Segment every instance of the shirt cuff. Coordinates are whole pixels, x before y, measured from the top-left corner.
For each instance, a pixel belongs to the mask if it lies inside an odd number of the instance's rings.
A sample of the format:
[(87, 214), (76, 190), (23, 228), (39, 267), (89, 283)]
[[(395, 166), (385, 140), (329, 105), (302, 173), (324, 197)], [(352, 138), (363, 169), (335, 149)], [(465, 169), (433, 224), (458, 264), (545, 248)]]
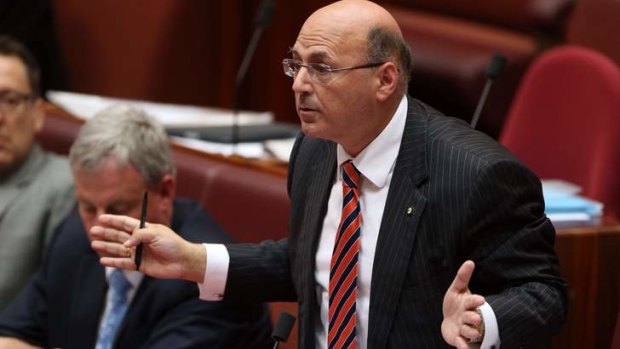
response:
[(197, 284), (199, 289), (200, 294), (199, 295), (200, 299), (207, 301), (219, 301), (223, 299), (225, 290), (230, 258), (225, 246), (221, 244), (203, 244), (205, 247), (207, 255), (207, 261), (205, 271), (204, 279), (203, 283)]
[(498, 327), (497, 321), (493, 310), (489, 304), (485, 302), (482, 306), (479, 307), (482, 314), (483, 319), (485, 328), (485, 332), (483, 340), (481, 344), (480, 349), (499, 349), (501, 344)]

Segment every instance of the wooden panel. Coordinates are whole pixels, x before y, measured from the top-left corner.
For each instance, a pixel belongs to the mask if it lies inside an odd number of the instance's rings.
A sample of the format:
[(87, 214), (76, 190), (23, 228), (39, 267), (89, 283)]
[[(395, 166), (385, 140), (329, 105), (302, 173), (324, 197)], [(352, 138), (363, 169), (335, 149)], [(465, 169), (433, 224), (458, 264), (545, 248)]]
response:
[(568, 283), (569, 305), (567, 321), (562, 331), (553, 341), (553, 347), (558, 349), (597, 348), (609, 348), (611, 343), (613, 331), (618, 313), (618, 304), (620, 273), (620, 259), (618, 255), (620, 248), (620, 227), (615, 220), (609, 220), (592, 227), (584, 227), (562, 228), (558, 229), (556, 239), (556, 249), (564, 277)]
[(616, 0), (578, 0), (568, 25), (566, 40), (569, 43), (581, 45), (595, 49), (605, 53), (620, 66), (620, 39), (617, 37), (620, 32), (620, 1)]

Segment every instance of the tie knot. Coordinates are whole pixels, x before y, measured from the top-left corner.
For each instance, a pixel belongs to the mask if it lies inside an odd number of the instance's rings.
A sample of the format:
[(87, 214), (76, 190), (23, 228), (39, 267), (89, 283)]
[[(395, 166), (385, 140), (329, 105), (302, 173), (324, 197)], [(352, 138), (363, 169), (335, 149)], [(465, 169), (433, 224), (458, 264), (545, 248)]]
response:
[(111, 274), (109, 281), (109, 285), (112, 290), (120, 295), (125, 295), (131, 286), (131, 283), (127, 279), (123, 271), (118, 269), (114, 269)]
[(360, 173), (353, 164), (351, 160), (347, 160), (342, 166), (342, 173), (343, 181), (348, 187), (358, 189), (361, 182), (361, 177)]

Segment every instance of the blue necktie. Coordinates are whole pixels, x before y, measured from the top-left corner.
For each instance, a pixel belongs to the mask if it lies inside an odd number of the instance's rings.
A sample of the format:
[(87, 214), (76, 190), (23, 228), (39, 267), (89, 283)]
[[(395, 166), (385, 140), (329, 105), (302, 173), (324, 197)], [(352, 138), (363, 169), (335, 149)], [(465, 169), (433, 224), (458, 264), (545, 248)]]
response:
[(114, 341), (120, 325), (128, 309), (127, 293), (131, 285), (125, 276), (123, 271), (116, 269), (110, 274), (108, 301), (107, 306), (109, 310), (101, 323), (99, 331), (99, 335), (96, 346), (96, 349), (112, 349), (113, 347)]

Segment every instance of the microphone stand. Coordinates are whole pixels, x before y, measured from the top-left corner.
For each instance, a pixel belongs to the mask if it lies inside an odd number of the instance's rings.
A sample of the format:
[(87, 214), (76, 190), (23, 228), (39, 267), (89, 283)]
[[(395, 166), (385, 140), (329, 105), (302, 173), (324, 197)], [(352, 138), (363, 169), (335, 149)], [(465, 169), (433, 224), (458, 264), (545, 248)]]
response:
[(482, 110), (485, 103), (492, 84), (493, 84), (493, 80), (489, 78), (487, 78), (483, 91), (480, 97), (473, 116), (470, 125), (472, 129), (475, 129), (480, 116)]
[(473, 116), (470, 125), (472, 129), (475, 129), (477, 124), (483, 107), (486, 101), (488, 94), (493, 83), (503, 69), (506, 63), (506, 58), (501, 54), (495, 53), (492, 57), (486, 72), (487, 79), (482, 93), (480, 97)]
[(232, 133), (233, 155), (237, 155), (237, 148), (239, 141), (239, 123), (238, 116), (240, 108), (241, 99), (240, 94), (241, 90), (241, 86), (246, 74), (261, 36), (264, 30), (270, 21), (272, 14), (274, 5), (272, 1), (268, 0), (264, 0), (261, 4), (256, 20), (256, 26), (249, 44), (246, 50), (240, 67), (237, 74), (235, 81), (233, 100), (233, 114)]

